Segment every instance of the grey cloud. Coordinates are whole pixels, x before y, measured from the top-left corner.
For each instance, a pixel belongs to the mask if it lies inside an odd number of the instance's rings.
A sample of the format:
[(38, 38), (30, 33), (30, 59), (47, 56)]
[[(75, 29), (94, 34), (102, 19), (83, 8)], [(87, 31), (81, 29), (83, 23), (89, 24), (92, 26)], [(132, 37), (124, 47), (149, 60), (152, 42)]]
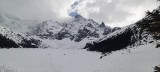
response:
[[(98, 13), (97, 14), (98, 19), (102, 19), (103, 20), (106, 19), (104, 20), (110, 23), (111, 22), (116, 22), (114, 21), (120, 22), (126, 19), (128, 15), (129, 16), (134, 14), (131, 13), (126, 11), (120, 10), (122, 9), (117, 9), (117, 7), (116, 3), (112, 2), (113, 3), (108, 3), (102, 2), (98, 4), (98, 5), (102, 3), (104, 3), (104, 5), (101, 5), (100, 8), (100, 12)], [(96, 14), (94, 13), (89, 13), (89, 16), (93, 16)], [(103, 19), (101, 18), (105, 18)]]
[[(146, 10), (151, 10), (157, 7), (160, 4), (155, 0), (0, 0), (0, 11), (4, 11), (10, 14), (12, 14), (19, 17), (23, 19), (38, 19), (42, 20), (51, 19), (60, 19), (64, 17), (68, 16), (68, 11), (70, 8), (73, 9), (73, 14), (77, 13), (87, 18), (90, 18), (95, 20), (100, 23), (101, 22), (103, 21), (108, 24), (106, 25), (113, 26), (125, 26), (132, 23), (136, 22), (136, 20), (137, 20), (144, 16)], [(76, 1), (78, 1), (82, 4), (74, 3), (76, 4), (72, 4)], [(109, 2), (110, 1), (112, 2)]]
[[(143, 17), (145, 13), (146, 10), (151, 10), (157, 7), (158, 6), (158, 2), (155, 0), (112, 0), (112, 2), (107, 2), (107, 0), (96, 0), (95, 2), (91, 3), (89, 3), (85, 6), (87, 10), (88, 9), (94, 7), (100, 7), (99, 12), (90, 11), (86, 12), (88, 13), (86, 17), (95, 19), (96, 20), (99, 22), (103, 21), (109, 25), (112, 24), (118, 24), (116, 25), (111, 25), (114, 26), (125, 26), (132, 23), (137, 22), (135, 21), (141, 18), (139, 17)], [(132, 20), (128, 20), (132, 18), (134, 20), (130, 21)], [(141, 14), (140, 16), (136, 16), (140, 14)], [(140, 9), (137, 8), (142, 8)]]
[(41, 19), (39, 20), (51, 19), (55, 19), (59, 18), (59, 15), (57, 14), (59, 10), (60, 7), (60, 10), (63, 6), (62, 5), (64, 0), (60, 0), (56, 1), (52, 0), (0, 0), (0, 11), (3, 11), (8, 13), (11, 14), (15, 15), (23, 19), (36, 19), (34, 20), (39, 19), (37, 20)]

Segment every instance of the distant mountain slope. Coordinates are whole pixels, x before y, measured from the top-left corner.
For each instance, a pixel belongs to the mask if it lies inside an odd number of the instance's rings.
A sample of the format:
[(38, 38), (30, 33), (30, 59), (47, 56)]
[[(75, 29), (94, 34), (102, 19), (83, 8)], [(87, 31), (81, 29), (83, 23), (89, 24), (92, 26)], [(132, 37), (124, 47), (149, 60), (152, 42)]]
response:
[(93, 42), (87, 43), (85, 47), (87, 49), (91, 51), (99, 51), (104, 53), (106, 52), (110, 52), (118, 50), (123, 49), (130, 46), (135, 46), (139, 45), (144, 44), (155, 42), (159, 39), (160, 39), (160, 8), (155, 9), (153, 12), (148, 12), (146, 16), (147, 17), (145, 17), (136, 23), (132, 25), (126, 27), (118, 31), (116, 31), (110, 34), (105, 37)]
[(35, 39), (31, 37), (28, 37), (24, 35), (16, 33), (6, 28), (2, 27), (0, 27), (0, 48), (38, 48), (39, 44), (40, 46), (40, 41)]

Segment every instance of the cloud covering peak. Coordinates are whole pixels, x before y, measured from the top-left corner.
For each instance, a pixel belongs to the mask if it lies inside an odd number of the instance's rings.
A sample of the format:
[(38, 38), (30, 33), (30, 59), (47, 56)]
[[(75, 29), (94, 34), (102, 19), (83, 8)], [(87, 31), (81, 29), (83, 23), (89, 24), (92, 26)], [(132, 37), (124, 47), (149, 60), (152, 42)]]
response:
[(70, 9), (68, 11), (69, 16), (74, 17), (81, 14), (78, 13), (78, 6), (82, 1), (83, 0), (78, 0), (76, 1), (72, 4)]

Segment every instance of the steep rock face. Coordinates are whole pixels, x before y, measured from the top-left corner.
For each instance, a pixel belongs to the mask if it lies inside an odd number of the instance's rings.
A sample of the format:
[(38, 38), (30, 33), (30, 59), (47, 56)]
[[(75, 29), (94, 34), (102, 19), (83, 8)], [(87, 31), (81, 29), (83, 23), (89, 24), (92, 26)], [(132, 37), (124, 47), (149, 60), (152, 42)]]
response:
[(82, 40), (82, 39), (88, 37), (86, 36), (90, 37), (99, 38), (99, 35), (96, 31), (94, 27), (91, 23), (89, 23), (82, 28), (83, 29), (78, 30), (78, 32), (75, 36), (75, 41), (78, 42)]
[(91, 51), (95, 51), (104, 52), (102, 53), (110, 52), (126, 48), (127, 47), (132, 47), (144, 44), (155, 42), (160, 39), (160, 17), (159, 19), (160, 15), (160, 7), (156, 8), (158, 9), (153, 10), (153, 12), (147, 12), (147, 14), (144, 18), (132, 25), (128, 26), (124, 28), (109, 34), (105, 37), (100, 39), (93, 42), (87, 43), (85, 47), (87, 49)]
[(70, 38), (68, 39), (72, 40), (76, 42), (79, 42), (85, 38), (96, 38), (94, 39), (102, 37), (112, 32), (113, 31), (112, 28), (111, 28), (107, 26), (102, 22), (103, 23), (99, 24), (91, 19), (87, 19), (79, 15), (78, 15), (69, 20), (64, 22), (54, 22), (50, 20), (51, 21), (46, 21), (42, 23), (35, 27), (35, 30), (33, 30), (34, 34), (38, 36), (43, 39), (54, 39), (61, 40), (65, 38)]
[(62, 30), (62, 26), (61, 28), (60, 23), (51, 21), (52, 20), (49, 20), (45, 21), (41, 22), (43, 23), (37, 24), (37, 25), (32, 27), (32, 31), (28, 34), (32, 35), (36, 35), (40, 37), (40, 38), (47, 39), (55, 39), (56, 37), (56, 33), (57, 35), (60, 31), (64, 31), (64, 27)]

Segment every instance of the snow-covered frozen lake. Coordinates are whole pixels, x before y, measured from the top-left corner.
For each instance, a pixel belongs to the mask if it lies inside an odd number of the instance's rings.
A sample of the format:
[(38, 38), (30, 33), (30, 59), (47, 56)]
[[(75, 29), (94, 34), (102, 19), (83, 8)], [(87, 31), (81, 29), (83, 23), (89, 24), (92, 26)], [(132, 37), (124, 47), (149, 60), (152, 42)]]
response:
[(85, 50), (77, 49), (54, 49), (50, 48), (46, 49), (0, 49), (0, 66), (5, 66), (10, 68), (18, 72), (153, 72), (154, 67), (158, 64), (160, 64), (160, 49), (156, 49), (152, 44), (150, 45), (142, 46), (135, 49), (127, 50), (123, 50), (115, 52), (109, 55), (104, 57), (101, 60), (100, 57), (102, 56), (101, 53), (95, 52), (90, 52)]

